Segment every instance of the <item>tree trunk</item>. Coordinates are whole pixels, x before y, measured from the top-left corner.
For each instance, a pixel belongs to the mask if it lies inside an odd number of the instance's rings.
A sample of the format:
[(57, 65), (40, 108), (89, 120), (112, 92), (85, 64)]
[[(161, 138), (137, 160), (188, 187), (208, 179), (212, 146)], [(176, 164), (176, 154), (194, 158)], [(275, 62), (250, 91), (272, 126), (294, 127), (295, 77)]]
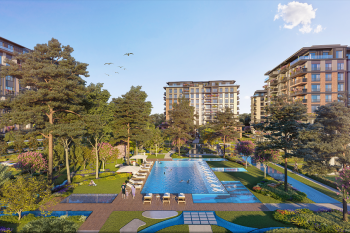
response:
[[(287, 167), (287, 158), (285, 158), (285, 182), (284, 180), (285, 192), (289, 191), (288, 190), (288, 181), (287, 180), (288, 176), (287, 173), (288, 175), (287, 170), (288, 172)], [(285, 154), (286, 156), (286, 152), (285, 150)]]
[(98, 179), (99, 175), (98, 170), (99, 172), (99, 166), (98, 151), (98, 144), (96, 138), (95, 140), (95, 148), (96, 162), (96, 179)]
[(69, 164), (68, 149), (69, 148), (65, 148), (66, 160), (67, 177), (67, 181), (69, 185), (71, 182), (70, 169)]
[[(348, 215), (347, 211), (348, 213), (347, 208), (347, 202), (345, 198), (343, 198), (343, 221), (348, 222)], [(346, 191), (344, 191), (345, 196), (346, 195)]]
[(156, 145), (156, 158), (157, 156), (157, 143)]
[(103, 171), (105, 171), (105, 161), (103, 160), (102, 159)]
[(129, 153), (130, 151), (130, 139), (129, 132), (130, 134), (129, 122), (128, 125), (128, 132), (127, 147), (127, 151), (126, 155), (127, 161), (126, 160), (127, 165), (130, 165)]
[(20, 212), (17, 212), (19, 217), (18, 216), (18, 220), (21, 220), (22, 211), (18, 211)]
[(263, 164), (264, 170), (264, 178), (266, 178), (266, 171), (267, 165), (265, 164)]
[(180, 141), (180, 137), (178, 140), (178, 151), (180, 157), (181, 155), (181, 153), (180, 148), (181, 150)]
[(246, 164), (246, 170), (247, 168), (247, 164), (248, 156), (246, 156), (246, 162), (245, 166)]
[(48, 161), (49, 159), (48, 164), (48, 180), (51, 184), (52, 183), (52, 179), (53, 163), (53, 135), (51, 134), (49, 134), (49, 150)]
[(224, 149), (223, 158), (225, 158), (225, 149), (226, 145), (225, 147), (226, 137), (224, 135)]

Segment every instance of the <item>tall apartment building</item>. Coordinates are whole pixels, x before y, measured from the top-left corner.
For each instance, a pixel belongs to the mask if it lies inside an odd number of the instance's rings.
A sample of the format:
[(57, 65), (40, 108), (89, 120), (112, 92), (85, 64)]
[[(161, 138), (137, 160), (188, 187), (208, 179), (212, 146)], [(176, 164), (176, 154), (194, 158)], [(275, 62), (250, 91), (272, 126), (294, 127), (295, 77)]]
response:
[(307, 112), (312, 113), (320, 106), (333, 101), (338, 101), (338, 95), (349, 93), (350, 89), (349, 82), (350, 84), (350, 46), (337, 44), (331, 45), (316, 45), (309, 47), (303, 47), (271, 70), (264, 74), (269, 76), (265, 80), (266, 85), (264, 87), (267, 92), (268, 105), (272, 103), (275, 96), (289, 96), (295, 101), (300, 101), (307, 106)]
[[(20, 53), (28, 53), (30, 50), (18, 44), (8, 40), (2, 37), (0, 37), (0, 68), (7, 65), (9, 65), (5, 63), (5, 58), (12, 60), (13, 57), (15, 52)], [(19, 93), (19, 92), (21, 88), (19, 82), (19, 80), (10, 76), (5, 76), (7, 77), (0, 77), (0, 100), (4, 100), (8, 98), (12, 97)], [(19, 60), (15, 62), (19, 63)]]
[(267, 101), (267, 90), (257, 90), (251, 98), (251, 123), (260, 123), (262, 118), (261, 117), (265, 115), (265, 112), (264, 107), (267, 106), (268, 102)]
[(218, 80), (214, 81), (190, 81), (168, 82), (166, 87), (165, 85), (164, 99), (165, 103), (164, 112), (166, 116), (166, 120), (169, 120), (169, 113), (172, 109), (172, 105), (178, 101), (183, 95), (190, 101), (190, 105), (195, 107), (195, 112), (199, 117), (195, 123), (198, 125), (202, 125), (214, 120), (217, 111), (223, 110), (227, 107), (231, 108), (234, 114), (238, 115), (239, 106), (239, 85), (234, 85), (236, 81), (234, 80)]

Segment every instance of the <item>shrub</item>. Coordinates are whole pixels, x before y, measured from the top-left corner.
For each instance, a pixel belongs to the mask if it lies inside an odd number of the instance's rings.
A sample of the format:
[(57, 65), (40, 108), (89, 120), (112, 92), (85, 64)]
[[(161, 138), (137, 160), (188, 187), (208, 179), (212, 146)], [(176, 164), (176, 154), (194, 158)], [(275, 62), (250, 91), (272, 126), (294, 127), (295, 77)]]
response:
[(16, 168), (20, 168), (22, 171), (26, 171), (31, 173), (32, 174), (35, 172), (40, 172), (40, 171), (48, 169), (47, 163), (46, 159), (43, 158), (42, 154), (41, 154), (37, 152), (26, 152), (18, 155), (17, 159), (17, 163), (15, 166)]
[(105, 179), (109, 180), (116, 180), (116, 177), (114, 176), (110, 176)]
[(275, 229), (267, 231), (265, 232), (267, 233), (313, 233), (316, 231), (306, 229), (294, 228), (277, 228), (279, 229)]
[(77, 182), (83, 180), (84, 177), (80, 175), (75, 175), (73, 178), (73, 182)]
[(12, 231), (12, 229), (11, 228), (1, 227), (0, 228), (0, 233), (11, 233)]
[(25, 225), (22, 229), (22, 233), (43, 232), (41, 233), (52, 232), (58, 232), (67, 233), (76, 232), (78, 228), (78, 226), (72, 221), (62, 218), (55, 218), (50, 217), (46, 218), (40, 218), (36, 220), (30, 222)]

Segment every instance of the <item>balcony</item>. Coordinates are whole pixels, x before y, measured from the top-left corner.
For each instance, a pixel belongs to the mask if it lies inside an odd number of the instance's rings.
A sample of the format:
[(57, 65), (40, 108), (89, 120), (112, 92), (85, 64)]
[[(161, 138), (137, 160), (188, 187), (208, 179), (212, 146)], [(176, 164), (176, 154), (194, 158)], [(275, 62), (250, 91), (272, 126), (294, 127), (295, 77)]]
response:
[(298, 69), (297, 69), (293, 72), (291, 74), (290, 79), (295, 77), (303, 75), (307, 73), (307, 68), (300, 68)]
[(278, 82), (281, 83), (283, 83), (287, 81), (288, 80), (287, 77), (281, 77)]
[(166, 102), (164, 102), (164, 106), (166, 106)]
[(270, 82), (270, 86), (276, 86), (278, 83), (278, 81), (276, 80), (274, 80)]
[(8, 48), (1, 45), (0, 44), (0, 49), (3, 49), (9, 52), (13, 52), (12, 53), (14, 52), (13, 47), (12, 48)]
[(241, 104), (239, 102), (239, 101), (237, 101), (237, 105)]
[(306, 95), (307, 93), (307, 89), (297, 89), (299, 90), (291, 91), (291, 96)]
[(164, 92), (164, 96), (166, 96), (166, 92)]
[(276, 77), (279, 73), (279, 71), (274, 71), (270, 73), (269, 76), (272, 77)]
[(270, 92), (278, 92), (278, 88), (272, 88), (271, 87)]
[(288, 85), (286, 83), (285, 85), (281, 85), (281, 90), (283, 90), (287, 89)]
[(314, 56), (308, 55), (310, 56), (301, 56), (294, 60), (294, 61), (290, 63), (290, 67), (292, 67), (296, 65), (300, 64), (307, 61), (307, 60), (322, 59), (332, 59), (333, 57), (333, 55), (320, 55)]
[(301, 79), (297, 79), (294, 83), (292, 80), (291, 84), (291, 87), (303, 85), (307, 84), (307, 78), (299, 78)]
[(239, 96), (237, 96), (237, 100), (241, 99), (239, 97)]
[(304, 104), (305, 103), (306, 104), (307, 103), (307, 99), (302, 99), (302, 103)]

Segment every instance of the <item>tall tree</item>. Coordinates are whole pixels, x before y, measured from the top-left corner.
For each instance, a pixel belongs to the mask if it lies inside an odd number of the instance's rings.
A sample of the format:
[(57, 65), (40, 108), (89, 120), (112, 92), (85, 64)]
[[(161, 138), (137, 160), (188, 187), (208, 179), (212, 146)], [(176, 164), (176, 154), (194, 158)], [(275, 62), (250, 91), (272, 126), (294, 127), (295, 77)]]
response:
[(162, 135), (162, 131), (158, 128), (157, 128), (152, 125), (151, 124), (149, 131), (150, 132), (149, 136), (149, 140), (147, 141), (147, 145), (150, 149), (150, 151), (152, 147), (155, 147), (156, 152), (156, 156), (157, 156), (157, 152), (161, 144), (162, 145), (164, 143), (164, 139)]
[(224, 155), (225, 157), (226, 147), (226, 143), (229, 139), (233, 139), (239, 137), (239, 133), (237, 132), (236, 127), (238, 127), (238, 120), (230, 108), (224, 108), (226, 109), (222, 112), (218, 110), (216, 118), (213, 122), (213, 128), (215, 132), (216, 137), (219, 137), (223, 139), (224, 147)]
[(251, 114), (247, 113), (243, 113), (244, 114), (240, 114), (238, 117), (240, 122), (246, 126), (250, 126), (251, 116)]
[(151, 114), (150, 117), (150, 121), (153, 125), (154, 124), (155, 127), (159, 126), (161, 123), (166, 121), (165, 115), (160, 113), (154, 113), (156, 114)]
[(20, 94), (12, 100), (1, 101), (0, 108), (11, 108), (10, 112), (3, 115), (3, 120), (0, 122), (4, 125), (10, 125), (17, 124), (21, 125), (28, 124), (35, 124), (37, 133), (38, 132), (49, 140), (48, 158), (49, 162), (48, 176), (50, 180), (52, 179), (53, 151), (53, 138), (56, 122), (56, 114), (63, 112), (74, 112), (81, 109), (80, 103), (83, 98), (85, 81), (79, 75), (88, 77), (87, 64), (78, 62), (71, 55), (73, 48), (68, 45), (63, 47), (57, 39), (52, 38), (47, 44), (39, 44), (35, 46), (33, 51), (24, 54), (20, 54), (14, 57), (18, 62), (8, 60), (4, 61), (10, 65), (2, 67), (0, 74), (3, 77), (8, 75), (19, 79), (21, 87), (28, 87), (29, 89)]
[(126, 159), (127, 164), (130, 164), (129, 154), (130, 152), (130, 140), (137, 141), (144, 141), (146, 133), (146, 127), (149, 120), (149, 116), (151, 112), (152, 105), (150, 101), (146, 101), (147, 96), (146, 92), (142, 91), (140, 86), (135, 87), (133, 85), (130, 90), (130, 91), (120, 97), (112, 99), (112, 103), (115, 105), (114, 110), (114, 136), (116, 141), (127, 141), (127, 148)]
[(190, 106), (189, 102), (190, 101), (183, 96), (178, 103), (173, 104), (173, 109), (169, 111), (169, 115), (170, 119), (168, 122), (170, 127), (165, 131), (176, 145), (180, 156), (181, 154), (180, 148), (181, 150), (182, 141), (184, 141), (192, 138), (190, 134), (194, 131), (195, 127), (194, 123), (195, 117), (194, 111), (194, 107)]
[(298, 149), (301, 144), (299, 137), (300, 131), (307, 127), (307, 124), (301, 122), (307, 120), (307, 110), (306, 106), (299, 102), (290, 102), (290, 100), (282, 98), (277, 98), (275, 103), (269, 106), (265, 107), (268, 115), (265, 122), (256, 124), (255, 123), (254, 128), (258, 129), (267, 133), (263, 135), (267, 140), (268, 142), (265, 148), (261, 149), (272, 150), (283, 150), (284, 154), (283, 156), (285, 164), (285, 179), (284, 183), (285, 191), (289, 190), (288, 189), (287, 174), (287, 164), (288, 158), (293, 157), (299, 157)]

